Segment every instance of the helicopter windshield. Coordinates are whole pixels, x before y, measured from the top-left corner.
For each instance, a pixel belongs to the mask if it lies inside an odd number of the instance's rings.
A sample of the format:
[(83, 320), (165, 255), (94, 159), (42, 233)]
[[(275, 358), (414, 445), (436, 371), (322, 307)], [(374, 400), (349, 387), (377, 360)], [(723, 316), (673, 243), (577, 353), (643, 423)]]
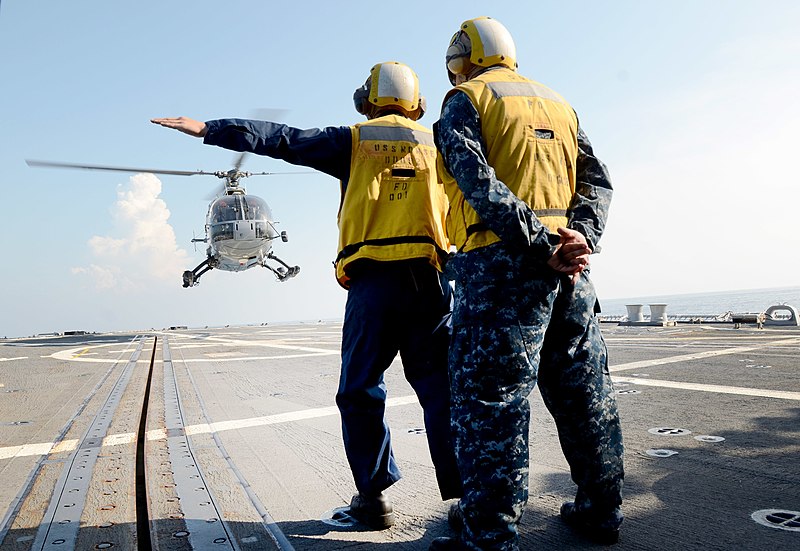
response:
[(210, 217), (210, 223), (215, 224), (242, 219), (242, 208), (238, 201), (239, 197), (235, 195), (230, 195), (221, 197), (214, 202), (211, 208)]
[(209, 213), (207, 230), (213, 242), (232, 240), (265, 239), (274, 239), (279, 235), (273, 224), (271, 211), (264, 199), (251, 195), (230, 195), (218, 198), (211, 206)]
[(232, 221), (242, 220), (261, 221), (270, 221), (272, 217), (270, 209), (264, 200), (258, 197), (251, 195), (229, 195), (221, 197), (215, 201), (211, 208), (210, 217), (210, 223), (215, 224)]
[(261, 221), (268, 221), (272, 218), (270, 210), (268, 206), (264, 200), (258, 197), (251, 195), (246, 195), (240, 198), (243, 206), (244, 218), (248, 220)]

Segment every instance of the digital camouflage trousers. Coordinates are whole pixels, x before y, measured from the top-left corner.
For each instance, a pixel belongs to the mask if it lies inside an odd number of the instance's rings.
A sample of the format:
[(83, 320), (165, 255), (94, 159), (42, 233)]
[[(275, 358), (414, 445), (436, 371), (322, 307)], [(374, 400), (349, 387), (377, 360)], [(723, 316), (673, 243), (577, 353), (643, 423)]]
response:
[(617, 407), (607, 363), (607, 351), (595, 312), (596, 294), (586, 272), (574, 284), (545, 266), (522, 277), (491, 278), (483, 277), (466, 278), (456, 283), (450, 361), (452, 412), (458, 463), (464, 487), (461, 507), (465, 517), (464, 545), (473, 549), (517, 550), (517, 527), (528, 498), (530, 394), (537, 383), (545, 405), (555, 420), (563, 453), (569, 465), (579, 505), (602, 513), (614, 511), (620, 506), (623, 477), (623, 443)]

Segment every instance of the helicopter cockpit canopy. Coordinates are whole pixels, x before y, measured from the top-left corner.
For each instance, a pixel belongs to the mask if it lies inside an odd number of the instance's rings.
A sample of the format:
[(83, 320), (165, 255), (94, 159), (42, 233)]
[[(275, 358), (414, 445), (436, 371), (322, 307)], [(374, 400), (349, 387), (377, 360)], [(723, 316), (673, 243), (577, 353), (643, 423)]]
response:
[(254, 239), (273, 238), (277, 237), (277, 232), (273, 226), (271, 210), (265, 201), (257, 196), (237, 194), (222, 196), (215, 200), (209, 209), (208, 220), (209, 231), (212, 242), (227, 239)]

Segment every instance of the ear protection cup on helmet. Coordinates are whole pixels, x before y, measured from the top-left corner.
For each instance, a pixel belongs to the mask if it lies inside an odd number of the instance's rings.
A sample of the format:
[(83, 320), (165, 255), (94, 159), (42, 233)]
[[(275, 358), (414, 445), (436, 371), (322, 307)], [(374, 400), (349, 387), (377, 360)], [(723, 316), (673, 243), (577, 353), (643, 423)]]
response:
[(362, 115), (367, 115), (369, 107), (369, 92), (368, 85), (366, 84), (355, 90), (353, 96), (354, 106), (357, 112)]
[(457, 33), (446, 52), (446, 65), (449, 71), (454, 74), (463, 74), (467, 72), (470, 66), (470, 50), (460, 37), (460, 33)]
[(450, 72), (454, 74), (465, 74), (470, 66), (469, 58), (466, 55), (461, 57), (454, 57), (447, 61), (447, 67)]

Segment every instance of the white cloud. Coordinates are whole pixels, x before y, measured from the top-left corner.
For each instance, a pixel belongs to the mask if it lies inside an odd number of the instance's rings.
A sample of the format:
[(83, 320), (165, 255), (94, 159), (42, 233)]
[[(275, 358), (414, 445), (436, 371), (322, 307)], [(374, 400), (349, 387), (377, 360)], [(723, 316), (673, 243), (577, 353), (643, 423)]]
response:
[(111, 213), (118, 235), (112, 236), (94, 236), (87, 242), (95, 260), (90, 266), (73, 268), (73, 273), (90, 277), (98, 289), (123, 291), (145, 287), (157, 283), (178, 281), (178, 276), (190, 263), (188, 253), (177, 246), (175, 233), (169, 222), (170, 213), (165, 203), (159, 196), (161, 192), (161, 181), (152, 174), (136, 174), (130, 178), (129, 183), (118, 190), (117, 200), (112, 208)]

